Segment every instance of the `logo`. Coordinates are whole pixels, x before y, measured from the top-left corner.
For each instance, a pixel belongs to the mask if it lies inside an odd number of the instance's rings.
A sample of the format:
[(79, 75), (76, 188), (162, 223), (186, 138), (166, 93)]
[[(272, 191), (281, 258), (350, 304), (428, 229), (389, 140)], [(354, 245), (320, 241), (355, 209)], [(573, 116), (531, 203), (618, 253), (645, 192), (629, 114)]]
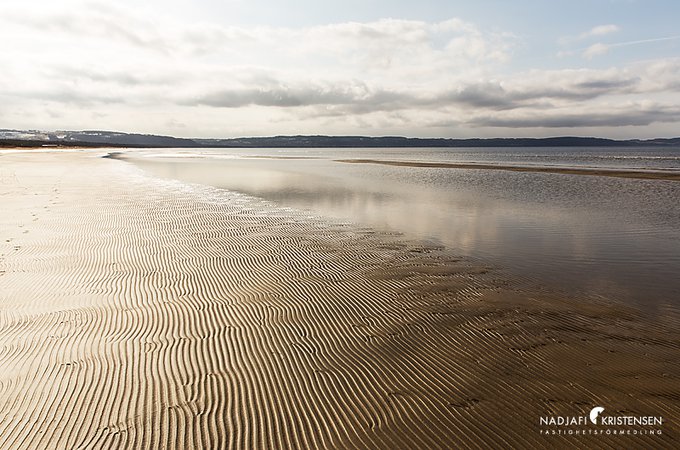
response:
[(594, 407), (590, 412), (589, 416), (592, 423), (596, 425), (598, 416), (604, 411), (603, 407), (597, 406), (599, 407)]
[(613, 415), (605, 414), (605, 408), (601, 406), (594, 406), (587, 415), (561, 416), (549, 416), (539, 417), (540, 435), (658, 435), (662, 434), (663, 417), (650, 415), (631, 415), (619, 414)]

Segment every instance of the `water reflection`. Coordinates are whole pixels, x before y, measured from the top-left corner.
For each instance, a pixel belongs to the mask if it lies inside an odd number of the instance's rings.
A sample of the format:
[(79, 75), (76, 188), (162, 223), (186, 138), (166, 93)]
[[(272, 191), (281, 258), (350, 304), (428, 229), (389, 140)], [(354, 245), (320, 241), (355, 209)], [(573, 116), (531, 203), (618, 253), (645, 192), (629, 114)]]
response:
[(579, 293), (621, 299), (651, 309), (661, 303), (680, 303), (680, 248), (679, 217), (661, 206), (678, 194), (680, 183), (668, 182), (660, 187), (658, 183), (636, 180), (602, 179), (598, 177), (562, 177), (549, 174), (502, 173), (473, 170), (390, 167), (369, 167), (338, 163), (328, 159), (295, 160), (178, 158), (135, 158), (140, 166), (158, 175), (225, 188), (260, 197), (287, 206), (309, 210), (314, 213), (406, 233), (409, 237), (448, 246), (464, 254), (485, 259), (523, 275)]

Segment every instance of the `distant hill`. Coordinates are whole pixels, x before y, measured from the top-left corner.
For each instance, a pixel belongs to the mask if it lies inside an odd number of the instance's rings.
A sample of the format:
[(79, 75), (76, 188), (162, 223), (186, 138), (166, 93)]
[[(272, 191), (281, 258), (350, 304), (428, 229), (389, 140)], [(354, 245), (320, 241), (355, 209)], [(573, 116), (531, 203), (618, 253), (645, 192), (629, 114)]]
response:
[(38, 131), (0, 130), (0, 145), (11, 146), (48, 146), (52, 145), (63, 146), (96, 147), (114, 146), (119, 147), (194, 147), (199, 145), (194, 140), (166, 136), (150, 135), (104, 131), (60, 131), (48, 132)]
[(578, 146), (585, 147), (658, 146), (675, 146), (680, 145), (680, 138), (644, 140), (617, 140), (589, 137), (516, 138), (476, 138), (468, 139), (434, 138), (382, 137), (348, 136), (275, 136), (273, 137), (256, 137), (225, 139), (194, 139), (200, 146), (209, 147), (227, 147), (264, 148), (273, 147), (277, 148), (310, 147), (318, 148), (359, 147), (569, 147)]
[(639, 146), (662, 147), (680, 146), (680, 138), (660, 138), (645, 140), (619, 140), (591, 137), (509, 138), (481, 138), (463, 139), (441, 138), (413, 138), (393, 136), (381, 137), (351, 136), (325, 136), (321, 135), (303, 136), (250, 137), (221, 139), (206, 139), (202, 138), (190, 139), (164, 136), (103, 131), (56, 131), (50, 132), (34, 130), (14, 130), (0, 129), (0, 146), (9, 147), (71, 146), (80, 147), (130, 147), (181, 148), (196, 147), (217, 148), (221, 147), (236, 148), (321, 148), (364, 147), (531, 147), (622, 147)]

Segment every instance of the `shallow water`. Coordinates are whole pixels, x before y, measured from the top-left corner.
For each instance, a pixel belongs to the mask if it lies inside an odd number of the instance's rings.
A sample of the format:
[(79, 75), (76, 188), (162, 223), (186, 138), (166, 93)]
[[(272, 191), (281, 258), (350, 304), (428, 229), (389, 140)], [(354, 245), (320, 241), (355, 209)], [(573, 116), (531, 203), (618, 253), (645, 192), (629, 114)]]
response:
[(478, 258), (528, 278), (584, 296), (599, 296), (627, 302), (653, 312), (663, 305), (680, 305), (680, 182), (591, 176), (471, 169), (408, 167), (342, 163), (334, 160), (360, 158), (382, 160), (477, 163), (522, 166), (606, 168), (680, 172), (680, 149), (592, 149), (557, 148), (400, 149), (251, 149), (143, 150), (130, 152), (137, 164), (158, 175), (207, 184), (253, 195), (284, 205), (381, 229), (402, 232), (409, 238), (444, 245), (461, 254)]

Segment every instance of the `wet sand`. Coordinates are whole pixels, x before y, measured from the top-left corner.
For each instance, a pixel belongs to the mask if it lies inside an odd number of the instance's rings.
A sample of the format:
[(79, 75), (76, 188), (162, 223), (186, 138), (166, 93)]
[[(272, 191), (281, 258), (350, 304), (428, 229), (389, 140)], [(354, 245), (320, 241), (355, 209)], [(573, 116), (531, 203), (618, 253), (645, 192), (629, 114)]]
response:
[(336, 162), (355, 164), (373, 164), (393, 166), (437, 168), (499, 170), (506, 171), (580, 175), (601, 176), (624, 178), (680, 181), (680, 173), (645, 170), (596, 169), (584, 168), (538, 167), (501, 165), (474, 163), (442, 163), (407, 161), (394, 161), (363, 159), (347, 159), (343, 160), (336, 160)]
[[(319, 218), (218, 189), (153, 178), (124, 161), (99, 158), (97, 151), (0, 154), (0, 449), (73, 448), (185, 449), (242, 448), (671, 448), (680, 438), (680, 318), (671, 310), (649, 318), (628, 307), (565, 297), (504, 276), (503, 271), (454, 257), (448, 250), (418, 246), (401, 238)], [(612, 415), (664, 416), (663, 426), (631, 428), (662, 431), (661, 435), (544, 435), (540, 432), (561, 429), (539, 425), (541, 416), (584, 416), (597, 405)], [(629, 428), (585, 425), (574, 429), (600, 430)]]

